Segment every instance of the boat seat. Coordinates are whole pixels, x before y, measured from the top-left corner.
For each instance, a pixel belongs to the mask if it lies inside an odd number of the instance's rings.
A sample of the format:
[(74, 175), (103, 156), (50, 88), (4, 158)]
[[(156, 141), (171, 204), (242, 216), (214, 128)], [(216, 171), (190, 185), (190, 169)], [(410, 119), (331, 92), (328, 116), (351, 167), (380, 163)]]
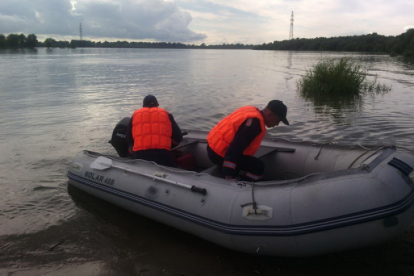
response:
[(265, 156), (274, 152), (284, 152), (293, 153), (297, 150), (293, 148), (271, 147), (262, 147), (261, 146), (254, 156), (257, 158), (261, 158)]

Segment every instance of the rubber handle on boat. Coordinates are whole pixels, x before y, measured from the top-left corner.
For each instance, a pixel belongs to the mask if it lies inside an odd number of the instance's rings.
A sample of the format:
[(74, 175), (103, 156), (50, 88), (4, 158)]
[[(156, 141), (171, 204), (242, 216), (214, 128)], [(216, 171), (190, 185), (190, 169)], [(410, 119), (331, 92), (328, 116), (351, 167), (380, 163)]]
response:
[(207, 192), (205, 188), (199, 188), (195, 186), (192, 186), (191, 189), (191, 191), (203, 194), (204, 195), (206, 195)]

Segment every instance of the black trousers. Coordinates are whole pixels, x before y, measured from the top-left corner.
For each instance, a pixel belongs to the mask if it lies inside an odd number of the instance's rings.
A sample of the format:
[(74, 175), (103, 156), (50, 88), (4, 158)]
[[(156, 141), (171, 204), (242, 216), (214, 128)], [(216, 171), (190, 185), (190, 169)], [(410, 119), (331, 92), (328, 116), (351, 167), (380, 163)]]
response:
[(149, 161), (152, 161), (160, 165), (162, 165), (172, 167), (177, 167), (177, 165), (170, 151), (169, 151), (165, 149), (150, 149), (146, 150), (134, 151), (133, 154), (134, 159), (141, 159)]
[[(236, 170), (236, 174), (241, 170), (245, 172), (245, 175), (242, 176), (242, 180), (251, 181), (253, 180), (256, 181), (262, 177), (264, 173), (265, 167), (264, 162), (257, 158), (252, 156), (242, 155), (240, 159), (238, 160)], [(219, 155), (212, 150), (208, 145), (207, 147), (207, 151), (210, 161), (217, 165), (217, 166), (222, 167), (223, 165), (224, 158)]]

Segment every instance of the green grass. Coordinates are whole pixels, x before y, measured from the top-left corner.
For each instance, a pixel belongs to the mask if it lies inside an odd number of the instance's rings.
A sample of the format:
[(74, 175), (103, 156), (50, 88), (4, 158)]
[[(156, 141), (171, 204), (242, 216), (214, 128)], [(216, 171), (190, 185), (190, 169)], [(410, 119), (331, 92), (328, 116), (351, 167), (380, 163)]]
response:
[(376, 82), (376, 78), (370, 82), (366, 80), (367, 73), (354, 59), (345, 57), (346, 58), (334, 59), (323, 59), (311, 69), (307, 71), (306, 75), (296, 83), (301, 96), (307, 99), (311, 99), (316, 103), (322, 103), (334, 99), (340, 102), (351, 102), (355, 100), (360, 100), (361, 97), (366, 94), (383, 94), (389, 92), (391, 88)]

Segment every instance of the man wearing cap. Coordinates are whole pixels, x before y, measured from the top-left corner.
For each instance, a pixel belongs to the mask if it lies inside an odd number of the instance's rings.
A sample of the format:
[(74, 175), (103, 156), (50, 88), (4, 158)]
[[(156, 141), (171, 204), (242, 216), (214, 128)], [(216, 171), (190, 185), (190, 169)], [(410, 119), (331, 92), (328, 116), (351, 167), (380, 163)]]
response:
[(133, 157), (136, 159), (142, 159), (156, 162), (157, 164), (174, 167), (178, 167), (177, 166), (171, 153), (171, 148), (178, 145), (182, 139), (182, 134), (180, 129), (172, 115), (165, 110), (158, 107), (159, 105), (156, 97), (152, 95), (147, 95), (143, 101), (143, 107), (135, 111), (132, 117), (131, 124), (131, 131), (133, 142)]
[(208, 144), (207, 149), (208, 155), (211, 161), (222, 168), (222, 173), (224, 178), (234, 180), (239, 170), (242, 170), (247, 173), (243, 176), (243, 180), (256, 181), (260, 179), (263, 175), (265, 166), (263, 162), (257, 158), (253, 157), (260, 146), (260, 144), (266, 133), (266, 127), (270, 128), (279, 125), (280, 121), (286, 125), (290, 125), (286, 118), (287, 112), (287, 106), (281, 101), (272, 99), (262, 111), (253, 106), (246, 106), (238, 109), (219, 122), (210, 132), (207, 137)]

